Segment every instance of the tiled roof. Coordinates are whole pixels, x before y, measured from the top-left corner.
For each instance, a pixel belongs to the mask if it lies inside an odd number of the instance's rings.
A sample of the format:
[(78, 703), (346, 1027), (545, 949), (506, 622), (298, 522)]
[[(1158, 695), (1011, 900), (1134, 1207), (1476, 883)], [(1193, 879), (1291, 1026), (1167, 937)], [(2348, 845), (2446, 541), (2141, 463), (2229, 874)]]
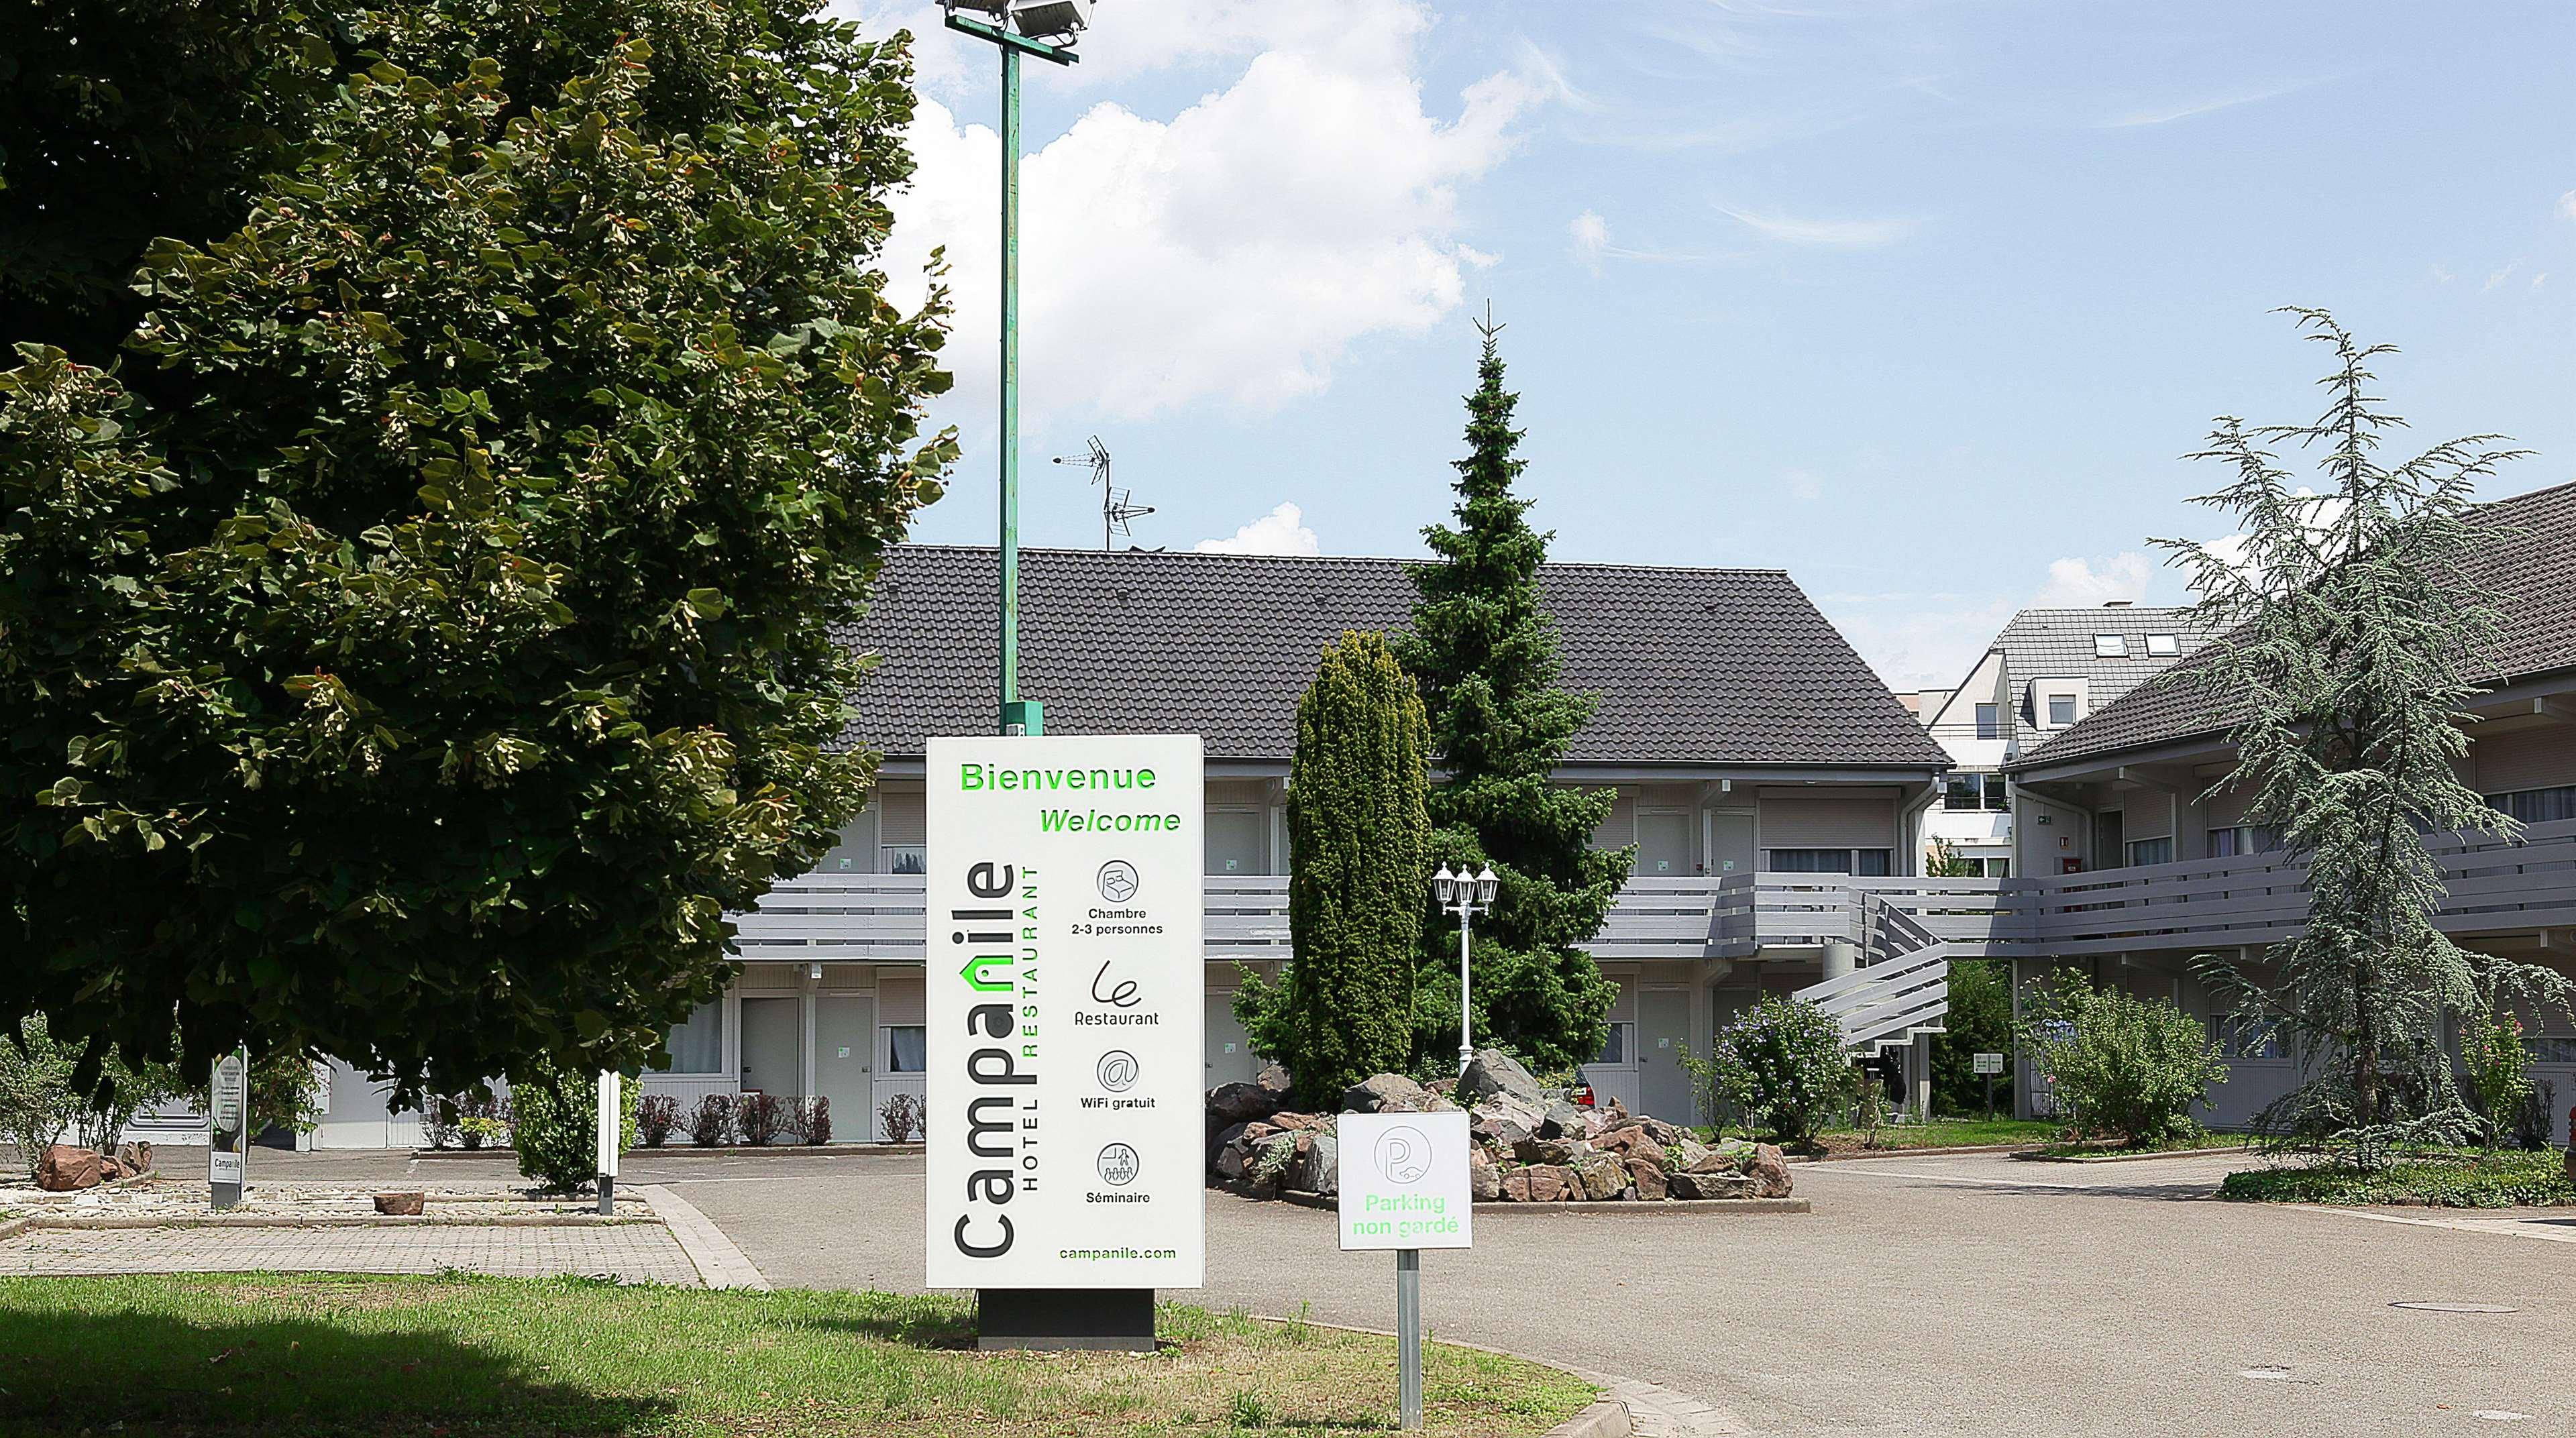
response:
[[(2576, 666), (2576, 482), (2502, 499), (2479, 507), (2474, 518), (2495, 536), (2473, 556), (2468, 577), (2495, 594), (2504, 619), (2501, 636), (2471, 669), (2476, 681), (2492, 684)], [(2116, 704), (2096, 707), (2087, 718), (2019, 760), (2015, 768), (2049, 765), (2130, 748), (2222, 733), (2241, 718), (2240, 710), (2214, 702), (2190, 677), (2194, 666), (2187, 664), (2172, 669), (2163, 681), (2138, 688)]]
[[(2201, 650), (2209, 636), (2183, 609), (2096, 606), (2089, 608), (2031, 608), (2016, 613), (1990, 646), (2004, 651), (2004, 692), (2011, 696), (2005, 738), (2028, 744), (2039, 738), (2038, 716), (2031, 711), (2031, 679), (2080, 679), (2086, 681), (2086, 705), (2091, 712), (2100, 710), (2173, 663)], [(2148, 654), (2146, 635), (2175, 635), (2179, 654), (2162, 658)], [(2100, 657), (2096, 651), (2096, 635), (2121, 635), (2127, 652), (2123, 657)]]
[[(1285, 760), (1293, 749), (1294, 708), (1324, 646), (1346, 630), (1401, 628), (1415, 596), (1402, 559), (1286, 558), (1177, 553), (1028, 550), (1022, 552), (1021, 692), (1044, 702), (1049, 733), (1200, 732), (1211, 759)], [(1544, 567), (1540, 583), (1559, 631), (1565, 687), (1600, 695), (1596, 717), (1577, 735), (1570, 758), (1578, 762), (1937, 768), (1949, 760), (1789, 577), (1781, 571), (1563, 564)], [(997, 561), (989, 547), (903, 546), (889, 554), (866, 615), (844, 639), (883, 658), (852, 699), (860, 717), (850, 736), (895, 756), (922, 754), (926, 735), (988, 733), (995, 705)]]

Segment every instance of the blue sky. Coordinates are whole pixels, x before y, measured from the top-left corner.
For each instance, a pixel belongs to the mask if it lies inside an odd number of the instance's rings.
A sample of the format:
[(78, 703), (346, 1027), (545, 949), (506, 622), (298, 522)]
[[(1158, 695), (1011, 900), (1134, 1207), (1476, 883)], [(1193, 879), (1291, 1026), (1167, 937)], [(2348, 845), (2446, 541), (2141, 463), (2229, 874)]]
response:
[[(1097, 544), (1096, 488), (1045, 460), (1099, 433), (1142, 503), (1135, 542), (1181, 549), (1238, 534), (1263, 547), (1406, 556), (1445, 507), (1482, 310), (1491, 301), (1528, 431), (1526, 489), (1562, 560), (1786, 567), (1897, 688), (1948, 684), (2017, 606), (2181, 597), (2143, 540), (2225, 528), (2184, 501), (2217, 477), (2181, 461), (2217, 414), (2306, 419), (2323, 359), (2272, 306), (2326, 305), (2366, 338), (2400, 344), (2382, 386), (2424, 439), (2495, 429), (2538, 451), (2494, 487), (2508, 493), (2576, 477), (2576, 7), (2556, 4), (1407, 3), (1403, 0), (1103, 0), (1075, 71), (1029, 73), (1027, 542)], [(919, 538), (990, 542), (995, 88), (990, 51), (944, 31), (917, 0), (853, 0), (863, 23), (921, 34), (920, 182), (899, 205), (899, 268), (945, 244), (959, 301), (955, 403), (966, 459)]]

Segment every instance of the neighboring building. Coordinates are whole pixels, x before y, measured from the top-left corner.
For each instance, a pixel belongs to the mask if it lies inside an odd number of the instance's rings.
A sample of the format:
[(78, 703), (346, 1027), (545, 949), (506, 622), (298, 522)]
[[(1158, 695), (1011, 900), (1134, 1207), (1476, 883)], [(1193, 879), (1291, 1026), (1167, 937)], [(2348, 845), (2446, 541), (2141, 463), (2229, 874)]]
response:
[(2205, 637), (2183, 609), (2136, 607), (2122, 600), (2096, 608), (2032, 608), (2015, 615), (1955, 689), (1925, 691), (1918, 696), (1920, 718), (1954, 761), (1941, 801), (1927, 819), (1925, 841), (1943, 840), (1992, 879), (2036, 872), (2017, 866), (2005, 765), (2117, 700), (2143, 681), (2202, 648)]
[[(2214, 790), (2234, 766), (2226, 734), (2235, 715), (2177, 672), (2173, 680), (2129, 694), (2009, 761), (2018, 827), (2017, 871), (2032, 878), (2011, 888), (2010, 934), (1993, 925), (1984, 952), (2013, 954), (2022, 983), (2068, 965), (2140, 993), (2167, 997), (2223, 1030), (2233, 1077), (2213, 1094), (2212, 1122), (2240, 1126), (2295, 1078), (2277, 1043), (2227, 1024), (2227, 1004), (2196, 978), (2191, 961), (2201, 952), (2259, 961), (2262, 947), (2296, 932), (2306, 913), (2302, 871), (2279, 860), (2270, 835), (2244, 822), (2244, 795)], [(2439, 926), (2465, 946), (2576, 971), (2576, 483), (2501, 500), (2481, 508), (2477, 519), (2492, 537), (2468, 576), (2498, 598), (2505, 631), (2476, 669), (2489, 692), (2475, 701), (2463, 777), (2496, 807), (2527, 824), (2522, 843), (2510, 846), (2488, 835), (2444, 836), (2434, 845), (2451, 887)], [(2565, 1106), (2576, 1099), (2576, 1036), (2565, 1013), (2528, 1013), (2538, 1077), (2556, 1088), (2551, 1112), (2563, 1142)], [(1965, 921), (1949, 920), (1944, 934), (1966, 933)]]

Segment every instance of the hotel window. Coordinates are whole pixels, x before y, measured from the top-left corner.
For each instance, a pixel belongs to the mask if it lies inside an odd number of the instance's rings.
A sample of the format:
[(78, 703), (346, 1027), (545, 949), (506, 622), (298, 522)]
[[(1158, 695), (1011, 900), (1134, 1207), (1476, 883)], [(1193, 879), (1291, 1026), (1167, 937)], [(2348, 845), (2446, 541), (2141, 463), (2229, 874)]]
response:
[(1592, 1063), (1605, 1065), (1616, 1065), (1629, 1063), (1633, 1024), (1614, 1021), (1609, 1024), (1604, 1045)]
[(2145, 636), (2146, 653), (2151, 657), (2174, 657), (2179, 655), (2178, 635), (2170, 633), (2150, 633)]
[(2284, 1058), (2285, 1053), (2276, 1028), (2272, 1024), (2232, 1016), (2222, 1020), (2217, 1026), (2223, 1051), (2228, 1059), (2239, 1061), (2276, 1061)]
[(2010, 859), (2002, 857), (1989, 857), (1981, 860), (1984, 876), (1988, 878), (2001, 879), (2010, 877)]
[(2076, 722), (2076, 698), (2070, 694), (2052, 694), (2046, 697), (2048, 724), (2053, 727), (2070, 726)]
[(1944, 805), (1946, 810), (1999, 812), (2007, 808), (2005, 778), (1999, 773), (1954, 772), (1946, 778)]
[(2096, 658), (2123, 658), (2128, 656), (2127, 642), (2124, 636), (2117, 634), (2096, 634), (2093, 639)]
[(2251, 855), (2271, 851), (2279, 847), (2276, 831), (2269, 825), (2240, 825), (2224, 828), (2214, 828), (2207, 831), (2209, 857), (2220, 858)]
[(923, 1073), (926, 1069), (926, 1027), (921, 1025), (898, 1025), (886, 1027), (888, 1043), (888, 1073)]
[(722, 1072), (722, 1000), (716, 1000), (702, 1005), (684, 1022), (670, 1030), (666, 1043), (672, 1058), (671, 1072), (699, 1074)]
[(894, 875), (921, 875), (926, 873), (926, 846), (918, 844), (889, 844), (882, 847), (886, 873)]
[(2541, 823), (2576, 818), (2576, 786), (2558, 786), (2487, 795), (2487, 803), (2491, 807), (2523, 823)]
[(1885, 849), (1814, 848), (1810, 849), (1775, 849), (1768, 851), (1768, 868), (1776, 872), (1885, 876), (1889, 874), (1890, 851)]
[(2173, 839), (2169, 836), (2129, 841), (2126, 846), (2128, 866), (2137, 866), (2169, 863), (2173, 861)]
[(1982, 740), (1989, 740), (2001, 738), (1999, 705), (1991, 703), (1974, 704), (1975, 737)]

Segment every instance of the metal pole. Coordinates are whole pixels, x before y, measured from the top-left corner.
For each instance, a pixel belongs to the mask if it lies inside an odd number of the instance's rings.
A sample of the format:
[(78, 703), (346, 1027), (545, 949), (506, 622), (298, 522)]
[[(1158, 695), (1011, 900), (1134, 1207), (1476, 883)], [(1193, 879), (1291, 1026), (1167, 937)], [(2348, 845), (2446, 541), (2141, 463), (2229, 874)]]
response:
[(622, 1134), (622, 1075), (615, 1071), (602, 1071), (598, 1078), (596, 1097), (595, 1132), (598, 1179), (598, 1214), (613, 1217)]
[(1019, 570), (1017, 417), (1019, 374), (1018, 297), (1018, 235), (1020, 138), (1020, 57), (1016, 47), (1001, 45), (1002, 79), (1001, 316), (1000, 320), (999, 457), (999, 732), (1008, 734), (1019, 719), (1017, 708)]
[(1458, 1053), (1460, 1073), (1463, 1077), (1472, 1059), (1473, 1049), (1470, 1031), (1471, 1015), (1470, 995), (1471, 979), (1470, 946), (1473, 906), (1462, 902), (1457, 908), (1460, 916), (1461, 1038)]
[(1419, 1430), (1423, 1425), (1422, 1398), (1423, 1383), (1420, 1338), (1420, 1255), (1418, 1249), (1396, 1250), (1400, 1426), (1405, 1431)]

